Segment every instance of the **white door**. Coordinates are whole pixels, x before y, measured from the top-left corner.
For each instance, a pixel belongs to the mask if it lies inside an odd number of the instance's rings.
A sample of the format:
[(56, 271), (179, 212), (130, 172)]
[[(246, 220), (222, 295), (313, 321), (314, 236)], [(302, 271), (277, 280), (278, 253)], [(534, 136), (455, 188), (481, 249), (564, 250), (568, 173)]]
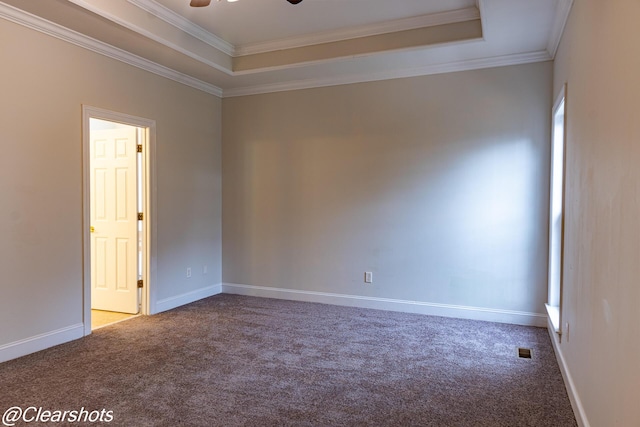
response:
[(93, 309), (132, 313), (138, 313), (137, 264), (138, 260), (137, 239), (137, 226), (138, 222), (137, 207), (137, 129), (131, 125), (123, 128), (91, 131), (90, 163), (91, 203), (91, 304)]

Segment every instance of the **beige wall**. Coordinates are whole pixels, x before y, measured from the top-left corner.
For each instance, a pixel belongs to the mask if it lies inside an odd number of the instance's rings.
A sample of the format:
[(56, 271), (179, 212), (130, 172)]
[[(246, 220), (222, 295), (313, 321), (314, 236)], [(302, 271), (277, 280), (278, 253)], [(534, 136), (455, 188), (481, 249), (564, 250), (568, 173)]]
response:
[[(157, 124), (157, 201), (157, 251), (158, 279), (154, 289), (155, 302), (219, 284), (221, 280), (221, 234), (220, 99), (188, 87), (4, 20), (0, 20), (0, 80), (2, 101), (0, 105), (0, 296), (0, 348), (82, 323), (82, 138), (81, 133), (82, 103), (155, 120)], [(186, 280), (184, 272), (189, 264), (193, 269), (193, 277)], [(208, 275), (202, 276), (202, 264), (208, 264)]]
[[(549, 62), (527, 65), (234, 98), (223, 99), (223, 281), (243, 285), (380, 298), (541, 314), (546, 297), (549, 144), (552, 66)], [(363, 284), (363, 272), (373, 271), (374, 284)]]
[[(563, 325), (565, 332), (560, 348), (571, 376), (587, 422), (592, 426), (640, 426), (640, 365), (637, 358), (640, 353), (640, 282), (640, 57), (637, 53), (640, 30), (636, 20), (640, 14), (640, 2), (633, 0), (602, 1), (598, 0), (575, 1), (555, 63), (554, 92), (558, 92), (563, 84), (567, 83), (567, 133), (565, 263), (563, 303)], [(566, 322), (571, 325), (566, 336)]]

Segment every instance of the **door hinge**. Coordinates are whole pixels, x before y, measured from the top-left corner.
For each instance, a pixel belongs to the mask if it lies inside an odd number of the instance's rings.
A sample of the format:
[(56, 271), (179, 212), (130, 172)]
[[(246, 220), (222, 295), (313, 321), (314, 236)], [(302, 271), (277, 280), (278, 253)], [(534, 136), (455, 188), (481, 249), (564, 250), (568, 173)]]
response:
[(142, 153), (142, 146), (143, 145), (139, 144), (137, 146), (137, 151), (138, 153)]
[(144, 215), (142, 215), (144, 214), (140, 212), (139, 214), (138, 212), (138, 220), (141, 220), (139, 221), (143, 220)]
[(143, 288), (143, 280), (141, 279), (142, 280), (138, 280), (137, 283), (137, 287), (139, 288)]

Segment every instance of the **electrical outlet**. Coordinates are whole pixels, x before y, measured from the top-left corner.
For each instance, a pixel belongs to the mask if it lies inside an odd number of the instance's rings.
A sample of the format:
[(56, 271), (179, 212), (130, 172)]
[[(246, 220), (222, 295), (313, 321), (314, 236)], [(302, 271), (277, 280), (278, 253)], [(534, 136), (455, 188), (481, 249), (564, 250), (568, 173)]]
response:
[(372, 283), (373, 279), (372, 274), (372, 272), (365, 272), (364, 275), (364, 282), (367, 283)]
[(192, 276), (191, 268), (189, 266), (186, 270), (186, 277), (189, 278)]
[(206, 275), (208, 271), (208, 269), (207, 265), (204, 265), (203, 268), (203, 274)]
[(566, 342), (569, 342), (569, 338), (570, 326), (569, 322), (565, 322), (565, 328), (563, 332), (563, 334), (566, 340)]

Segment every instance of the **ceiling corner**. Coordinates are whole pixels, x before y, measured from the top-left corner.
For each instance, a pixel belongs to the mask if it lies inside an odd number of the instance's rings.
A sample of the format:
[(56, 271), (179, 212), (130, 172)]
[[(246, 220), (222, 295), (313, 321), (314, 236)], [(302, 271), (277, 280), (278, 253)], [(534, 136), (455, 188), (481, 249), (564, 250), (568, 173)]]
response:
[(145, 11), (153, 15), (167, 23), (183, 31), (230, 56), (235, 56), (235, 47), (231, 44), (164, 6), (152, 0), (127, 0), (128, 2)]
[(562, 37), (574, 0), (558, 0), (558, 2), (555, 11), (553, 26), (549, 37), (549, 41), (547, 46), (547, 50), (551, 58), (554, 59)]

